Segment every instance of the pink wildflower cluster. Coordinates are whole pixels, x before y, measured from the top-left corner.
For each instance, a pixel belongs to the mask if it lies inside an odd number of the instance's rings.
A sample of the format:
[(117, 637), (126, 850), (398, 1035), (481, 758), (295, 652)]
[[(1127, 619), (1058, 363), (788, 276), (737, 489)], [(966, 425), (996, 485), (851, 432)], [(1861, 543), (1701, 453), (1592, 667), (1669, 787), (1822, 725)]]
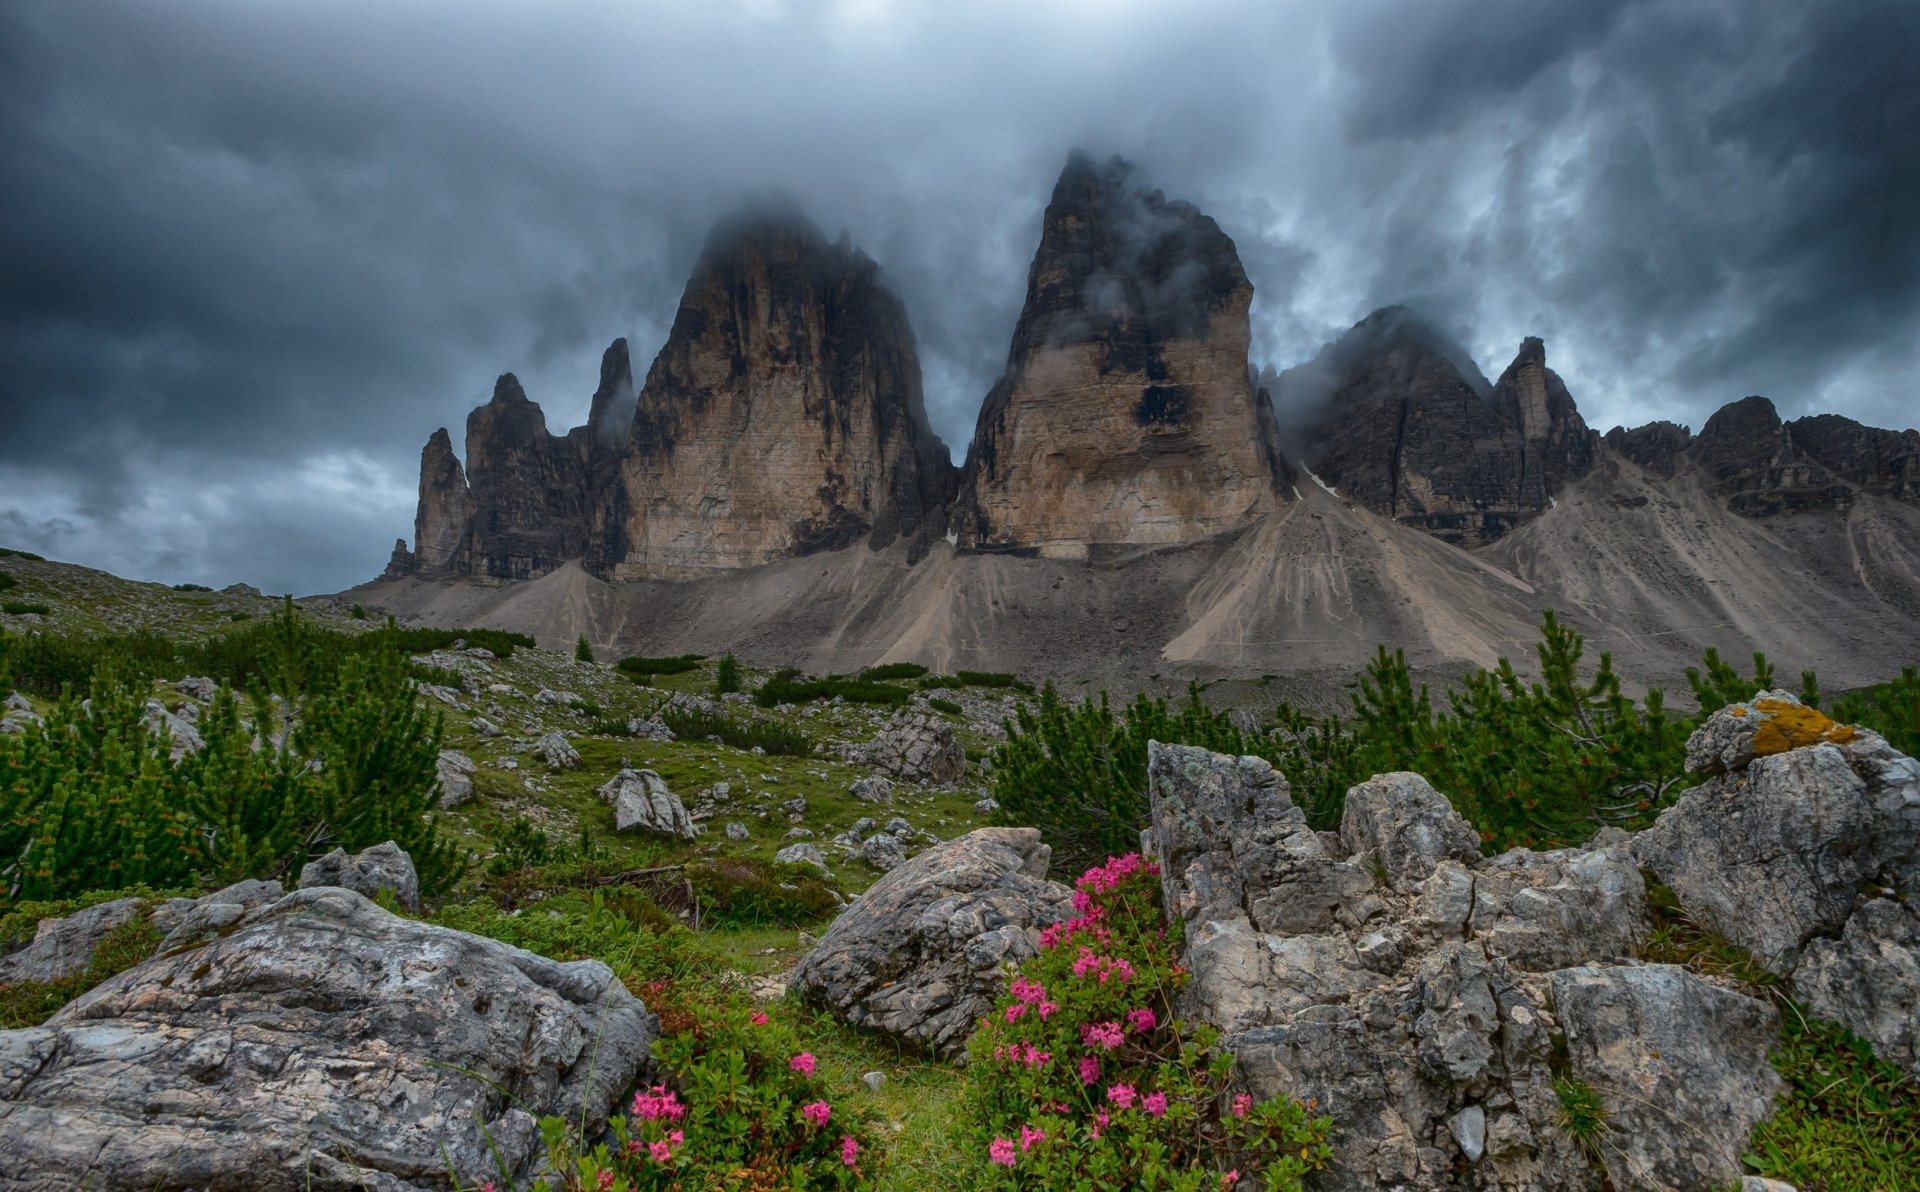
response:
[(996, 1047), (993, 1054), (996, 1062), (1010, 1062), (1023, 1063), (1031, 1068), (1038, 1069), (1048, 1064), (1052, 1058), (1050, 1052), (1037, 1049), (1031, 1042)]
[(846, 1167), (853, 1168), (857, 1166), (857, 1158), (859, 1151), (859, 1144), (850, 1134), (842, 1137), (840, 1148), (840, 1159)]
[(1077, 890), (1092, 895), (1109, 893), (1115, 890), (1135, 874), (1143, 873), (1149, 876), (1157, 876), (1160, 872), (1159, 865), (1144, 861), (1138, 852), (1119, 857), (1109, 857), (1106, 864), (1089, 868), (1076, 882)]
[(1072, 966), (1075, 977), (1096, 976), (1099, 984), (1106, 984), (1111, 979), (1117, 982), (1129, 980), (1134, 976), (1134, 970), (1130, 962), (1123, 957), (1106, 956), (1095, 952), (1092, 948), (1082, 945), (1079, 954)]
[(790, 1069), (810, 1078), (814, 1072), (816, 1064), (816, 1058), (809, 1052), (802, 1052), (790, 1058), (789, 1065)]
[(823, 1100), (817, 1100), (802, 1107), (800, 1111), (802, 1118), (810, 1124), (817, 1128), (824, 1128), (830, 1118), (831, 1110), (829, 1103)]
[(1153, 1031), (1157, 1025), (1157, 1016), (1151, 1008), (1138, 1008), (1127, 1013), (1126, 1017), (1129, 1028), (1137, 1033), (1147, 1033)]
[[(673, 1129), (660, 1139), (647, 1144), (639, 1139), (632, 1139), (627, 1144), (627, 1154), (639, 1157), (643, 1152), (654, 1161), (663, 1164), (671, 1162), (675, 1155), (675, 1149), (683, 1145), (685, 1140), (684, 1132), (678, 1129)], [(603, 1172), (602, 1177), (609, 1176), (611, 1172)]]
[(681, 1119), (685, 1111), (684, 1105), (679, 1102), (675, 1093), (664, 1086), (656, 1085), (650, 1089), (636, 1094), (631, 1110), (633, 1115), (647, 1121)]
[(1123, 1041), (1122, 1028), (1118, 1022), (1109, 1021), (1104, 1023), (1091, 1023), (1082, 1025), (1081, 1034), (1083, 1042), (1090, 1047), (1096, 1046), (1109, 1051), (1119, 1047)]
[(1092, 1055), (1086, 1055), (1081, 1058), (1078, 1064), (1078, 1074), (1083, 1085), (1092, 1085), (1098, 1083), (1101, 1077), (1100, 1061)]
[[(1082, 917), (1053, 924), (1041, 930), (1040, 945), (1044, 951), (1072, 941), (1078, 936), (1087, 936), (1103, 947), (1111, 942), (1112, 934), (1102, 921), (1105, 916), (1104, 909), (1096, 905), (1082, 912)], [(1089, 896), (1076, 892), (1075, 899), (1076, 909)]]
[(997, 1137), (989, 1144), (989, 1159), (991, 1163), (1011, 1168), (1016, 1163), (1016, 1151), (1014, 1142), (1008, 1138)]

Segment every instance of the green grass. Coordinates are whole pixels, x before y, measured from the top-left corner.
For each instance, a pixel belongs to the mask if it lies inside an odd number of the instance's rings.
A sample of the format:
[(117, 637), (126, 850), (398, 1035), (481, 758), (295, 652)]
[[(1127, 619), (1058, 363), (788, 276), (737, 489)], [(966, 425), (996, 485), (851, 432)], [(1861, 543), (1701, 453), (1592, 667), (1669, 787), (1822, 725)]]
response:
[(48, 615), (52, 612), (51, 606), (43, 602), (31, 601), (5, 601), (0, 603), (0, 610), (10, 615), (38, 614), (43, 616)]
[(1585, 1083), (1569, 1075), (1554, 1076), (1552, 1085), (1561, 1106), (1558, 1121), (1592, 1163), (1600, 1163), (1603, 1140), (1608, 1132), (1608, 1112), (1601, 1098)]
[(39, 1025), (66, 1004), (110, 977), (152, 956), (162, 937), (144, 911), (111, 932), (101, 940), (88, 967), (72, 977), (49, 983), (22, 982), (11, 985), (0, 985), (0, 1029), (15, 1029)]
[(1789, 1086), (1771, 1119), (1755, 1127), (1747, 1160), (1760, 1174), (1792, 1183), (1803, 1192), (1913, 1192), (1920, 1187), (1920, 1086), (1874, 1056), (1868, 1045), (1834, 1024), (1802, 1018), (1796, 1008), (1786, 1014), (1782, 1039), (1770, 1058)]

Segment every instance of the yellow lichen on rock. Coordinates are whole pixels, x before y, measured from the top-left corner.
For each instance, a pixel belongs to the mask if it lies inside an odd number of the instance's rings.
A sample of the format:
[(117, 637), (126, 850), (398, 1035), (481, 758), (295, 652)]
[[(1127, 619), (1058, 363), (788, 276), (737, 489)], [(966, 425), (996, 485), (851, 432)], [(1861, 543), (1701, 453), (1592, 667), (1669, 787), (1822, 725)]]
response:
[(1853, 739), (1854, 731), (1851, 726), (1839, 724), (1816, 709), (1781, 700), (1759, 700), (1754, 705), (1754, 709), (1768, 717), (1755, 731), (1753, 749), (1755, 757), (1768, 756), (1824, 742), (1843, 744)]

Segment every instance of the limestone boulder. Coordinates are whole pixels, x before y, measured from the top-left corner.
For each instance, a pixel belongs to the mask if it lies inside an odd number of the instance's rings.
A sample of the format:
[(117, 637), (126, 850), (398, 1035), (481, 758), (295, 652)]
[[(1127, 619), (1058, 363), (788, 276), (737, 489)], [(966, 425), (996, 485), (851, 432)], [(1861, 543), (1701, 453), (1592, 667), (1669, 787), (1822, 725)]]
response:
[(397, 905), (414, 912), (420, 909), (418, 878), (411, 857), (392, 840), (352, 854), (339, 847), (302, 867), (298, 888), (335, 887), (350, 889), (371, 899), (382, 890), (391, 890)]
[(699, 830), (680, 798), (672, 792), (659, 774), (649, 769), (623, 769), (599, 789), (600, 797), (614, 807), (617, 832), (638, 831), (690, 840), (697, 837)]
[(62, 917), (40, 920), (32, 940), (20, 949), (0, 957), (0, 986), (25, 982), (50, 983), (84, 972), (92, 962), (96, 948), (111, 933), (139, 916), (145, 904), (141, 898), (129, 897), (102, 903)]
[(163, 955), (178, 949), (207, 943), (258, 912), (262, 912), (283, 897), (284, 891), (280, 881), (244, 879), (212, 893), (195, 898), (171, 898), (153, 910), (151, 922), (164, 936), (154, 955)]
[(590, 1135), (602, 1128), (617, 1099), (645, 1075), (656, 1024), (643, 1005), (597, 960), (560, 964), (488, 939), (394, 916), (352, 890), (324, 886), (290, 893), (257, 918), (206, 945), (159, 956), (102, 983), (36, 1028), (0, 1032), (0, 1190), (245, 1188), (262, 1192), (424, 1192), (502, 1179), (524, 1186), (545, 1158), (536, 1119), (551, 1114), (582, 1122)]
[(1378, 775), (1349, 789), (1345, 799), (1339, 838), (1355, 863), (1380, 866), (1395, 889), (1403, 889), (1426, 878), (1442, 860), (1450, 859), (1470, 864), (1480, 859), (1479, 837), (1447, 800), (1418, 774), (1401, 772)]
[(583, 763), (578, 752), (562, 732), (554, 730), (539, 738), (534, 747), (549, 769), (554, 771), (578, 769)]
[(474, 796), (473, 774), (477, 773), (477, 765), (462, 751), (446, 750), (437, 755), (436, 766), (442, 792), (438, 805), (443, 809), (456, 808), (470, 802)]
[(899, 780), (932, 785), (943, 785), (958, 781), (965, 771), (966, 758), (964, 749), (955, 737), (952, 724), (933, 712), (908, 708), (895, 714), (866, 750), (866, 757), (874, 767)]
[(1554, 1007), (1566, 1036), (1571, 1073), (1595, 1092), (1608, 1110), (1608, 1132), (1599, 1152), (1615, 1189), (1637, 1192), (1721, 1188), (1741, 1180), (1743, 1156), (1752, 1127), (1770, 1114), (1784, 1083), (1767, 1060), (1778, 1034), (1778, 1013), (1767, 1003), (1708, 983), (1682, 967), (1667, 965), (1564, 968), (1551, 976)]
[(856, 780), (849, 788), (849, 793), (855, 798), (863, 802), (882, 804), (891, 804), (893, 800), (893, 784), (885, 777), (874, 775)]
[(169, 739), (171, 759), (176, 762), (189, 753), (198, 751), (204, 747), (204, 741), (194, 724), (184, 717), (169, 710), (158, 700), (148, 700), (141, 722), (150, 729), (164, 734)]
[(857, 1027), (881, 1031), (919, 1048), (947, 1056), (956, 1055), (1005, 983), (1005, 965), (1036, 955), (1040, 930), (1073, 914), (1071, 890), (1045, 877), (1052, 852), (1033, 828), (983, 828), (930, 849), (887, 873), (838, 917), (790, 975), (789, 993)]
[(1869, 899), (1854, 912), (1838, 936), (1813, 940), (1804, 951), (1789, 985), (1794, 996), (1814, 1016), (1841, 1023), (1872, 1046), (1876, 1054), (1920, 1081), (1920, 915), (1909, 905), (1889, 896)]

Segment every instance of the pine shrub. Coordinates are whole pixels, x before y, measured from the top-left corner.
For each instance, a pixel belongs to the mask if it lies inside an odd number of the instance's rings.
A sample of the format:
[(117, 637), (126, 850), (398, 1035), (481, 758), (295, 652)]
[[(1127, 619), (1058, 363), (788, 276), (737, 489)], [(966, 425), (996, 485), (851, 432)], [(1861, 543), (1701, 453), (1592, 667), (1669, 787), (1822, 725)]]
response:
[(740, 667), (733, 654), (729, 652), (722, 657), (716, 667), (715, 691), (718, 696), (740, 691), (742, 681)]

